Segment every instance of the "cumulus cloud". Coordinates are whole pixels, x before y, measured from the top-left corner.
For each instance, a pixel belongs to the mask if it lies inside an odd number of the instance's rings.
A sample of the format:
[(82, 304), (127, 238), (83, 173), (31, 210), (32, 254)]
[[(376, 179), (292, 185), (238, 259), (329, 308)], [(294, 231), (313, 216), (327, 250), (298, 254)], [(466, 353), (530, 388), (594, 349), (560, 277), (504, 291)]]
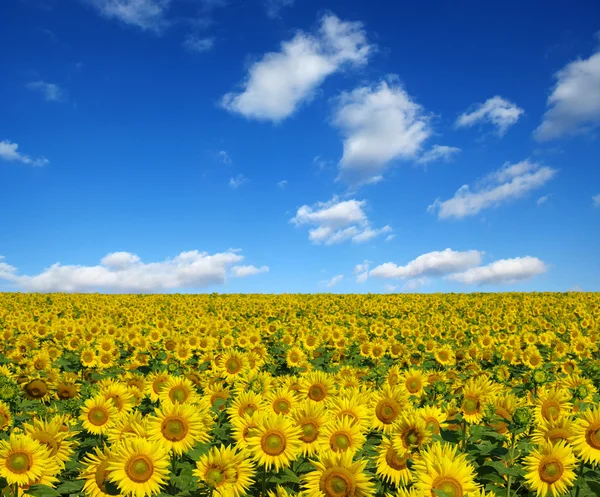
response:
[(596, 207), (600, 207), (600, 194), (598, 194), (592, 197), (593, 206)]
[(499, 96), (495, 96), (478, 105), (470, 112), (466, 112), (460, 115), (455, 123), (456, 127), (470, 127), (476, 124), (487, 122), (495, 126), (499, 135), (504, 135), (509, 128), (516, 123), (524, 111), (515, 104)]
[(245, 277), (262, 273), (270, 271), (268, 266), (257, 267), (253, 265), (249, 265), (245, 266), (232, 266), (231, 271), (233, 277)]
[(248, 182), (248, 180), (243, 174), (239, 174), (235, 177), (231, 177), (229, 183), (229, 185), (232, 189), (236, 189)]
[(189, 34), (185, 39), (183, 43), (184, 48), (185, 48), (191, 52), (197, 53), (201, 53), (209, 51), (213, 48), (214, 44), (214, 37), (207, 37), (201, 38), (195, 35)]
[(541, 124), (534, 132), (534, 137), (539, 141), (545, 141), (569, 135), (585, 132), (600, 124), (600, 50), (586, 59), (578, 59), (568, 64), (555, 74), (556, 83), (547, 101), (548, 109), (544, 115)]
[(36, 166), (44, 166), (49, 162), (46, 158), (42, 157), (33, 160), (30, 156), (20, 153), (18, 150), (19, 144), (11, 142), (7, 140), (0, 141), (0, 159), (10, 162), (20, 162), (27, 165)]
[(422, 154), (417, 160), (418, 163), (423, 164), (427, 164), (434, 161), (443, 160), (444, 162), (448, 162), (454, 159), (457, 154), (461, 152), (461, 149), (456, 147), (435, 145), (429, 150)]
[(546, 263), (535, 257), (526, 256), (509, 259), (498, 260), (485, 266), (470, 268), (463, 272), (456, 273), (448, 276), (448, 279), (467, 284), (483, 285), (488, 284), (507, 284), (514, 283), (534, 277), (547, 271)]
[(361, 264), (357, 264), (354, 269), (354, 273), (357, 277), (356, 279), (357, 283), (363, 283), (367, 280), (368, 276), (369, 264), (370, 266), (371, 261), (366, 260)]
[(415, 159), (419, 153), (423, 143), (432, 133), (428, 118), (420, 105), (415, 102), (401, 86), (384, 81), (375, 87), (367, 86), (357, 88), (350, 92), (342, 93), (337, 100), (332, 122), (341, 132), (344, 138), (343, 147), (343, 155), (339, 163), (339, 174), (338, 179), (350, 184), (360, 185), (376, 182), (382, 179), (382, 174), (391, 161), (398, 159)]
[(144, 30), (159, 32), (167, 26), (166, 13), (172, 0), (86, 0), (98, 10), (101, 15), (109, 19), (116, 19), (124, 23), (135, 26)]
[(26, 87), (30, 90), (40, 92), (44, 97), (46, 101), (60, 102), (66, 100), (65, 92), (57, 85), (52, 83), (48, 83), (44, 81), (36, 81), (27, 83)]
[(212, 254), (195, 250), (181, 253), (175, 257), (158, 262), (143, 263), (137, 255), (126, 252), (114, 252), (106, 255), (97, 266), (68, 265), (54, 264), (37, 275), (19, 275), (16, 268), (0, 261), (0, 278), (27, 292), (157, 292), (175, 289), (192, 289), (224, 284), (226, 280), (227, 270), (231, 267), (233, 274), (239, 277), (266, 271), (265, 266), (258, 268), (251, 266), (234, 266), (244, 259), (238, 250), (230, 249), (224, 252)]
[(321, 17), (319, 31), (315, 35), (299, 31), (290, 41), (283, 42), (279, 51), (265, 54), (261, 59), (250, 66), (242, 91), (228, 93), (222, 99), (222, 106), (231, 112), (238, 113), (249, 119), (267, 120), (278, 122), (292, 115), (301, 104), (309, 100), (316, 90), (327, 77), (349, 65), (354, 66), (364, 65), (373, 49), (367, 42), (361, 23), (343, 21), (334, 15), (328, 14)]
[(368, 276), (372, 277), (389, 279), (393, 278), (402, 279), (410, 279), (425, 276), (442, 276), (469, 268), (480, 264), (484, 253), (476, 250), (460, 251), (455, 251), (448, 248), (442, 251), (434, 251), (419, 256), (403, 266), (399, 266), (394, 263), (390, 262), (382, 264), (369, 271)]
[(557, 170), (526, 160), (513, 165), (507, 164), (497, 171), (483, 178), (472, 190), (469, 185), (462, 185), (452, 198), (444, 201), (438, 199), (427, 208), (428, 212), (438, 212), (438, 218), (443, 219), (452, 217), (459, 218), (476, 215), (484, 209), (496, 207), (518, 198), (522, 197), (531, 191), (541, 187), (554, 177)]
[(364, 243), (382, 234), (391, 232), (392, 228), (387, 225), (381, 228), (373, 228), (363, 209), (367, 201), (359, 201), (354, 199), (342, 201), (335, 197), (327, 202), (317, 202), (314, 206), (304, 205), (299, 208), (295, 216), (289, 221), (297, 225), (312, 225), (317, 227), (309, 229), (309, 239), (315, 244), (333, 245), (349, 240), (355, 243)]

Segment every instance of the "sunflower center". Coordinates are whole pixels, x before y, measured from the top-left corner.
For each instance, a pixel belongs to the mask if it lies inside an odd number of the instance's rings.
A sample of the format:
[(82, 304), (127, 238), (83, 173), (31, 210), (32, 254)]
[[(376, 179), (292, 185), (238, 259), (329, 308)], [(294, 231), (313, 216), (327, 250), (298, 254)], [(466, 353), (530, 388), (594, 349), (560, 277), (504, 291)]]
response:
[(6, 467), (13, 473), (19, 474), (26, 473), (31, 467), (31, 461), (28, 454), (23, 452), (16, 452), (9, 456), (6, 461)]
[(153, 381), (152, 386), (154, 393), (159, 394), (162, 389), (165, 385), (167, 381), (167, 380), (160, 378), (162, 379), (157, 379)]
[(413, 394), (418, 392), (419, 391), (421, 387), (421, 383), (418, 379), (414, 378), (410, 378), (406, 383), (406, 387), (409, 392)]
[(324, 473), (320, 481), (320, 490), (328, 497), (347, 497), (355, 495), (356, 488), (356, 484), (354, 480), (353, 475), (341, 468), (333, 468)]
[(92, 425), (97, 426), (101, 426), (107, 423), (109, 416), (108, 411), (103, 407), (92, 407), (88, 413), (88, 420)]
[(358, 422), (359, 420), (358, 416), (352, 411), (350, 410), (343, 410), (339, 412), (338, 417), (339, 418), (347, 417), (353, 420), (353, 424)]
[(419, 445), (421, 438), (420, 434), (416, 430), (412, 429), (405, 434), (404, 439), (405, 443), (407, 447), (415, 446)]
[(432, 433), (434, 433), (439, 434), (440, 430), (440, 426), (438, 421), (434, 418), (430, 418), (426, 420), (426, 429)]
[(103, 461), (97, 466), (95, 473), (95, 481), (98, 487), (102, 492), (106, 493), (106, 489), (105, 485), (108, 474), (109, 473), (108, 468), (109, 464), (108, 461)]
[(559, 404), (555, 401), (548, 401), (543, 404), (541, 412), (544, 418), (549, 421), (553, 421), (557, 419), (560, 413), (561, 409)]
[(377, 405), (375, 410), (378, 420), (385, 424), (390, 424), (396, 419), (399, 414), (400, 408), (399, 404), (395, 401), (391, 399), (382, 399)]
[(225, 477), (221, 469), (217, 468), (212, 468), (207, 471), (205, 478), (208, 484), (214, 487), (217, 487), (223, 483), (224, 483)]
[(247, 404), (247, 405), (241, 408), (240, 413), (243, 417), (244, 414), (251, 416), (259, 409), (256, 405), (252, 404)]
[(284, 452), (285, 448), (286, 448), (285, 437), (281, 432), (275, 432), (271, 431), (266, 433), (262, 436), (261, 443), (261, 447), (265, 453), (272, 456), (276, 456)]
[(590, 425), (587, 429), (585, 435), (586, 440), (587, 444), (595, 449), (600, 450), (600, 422), (598, 422)]
[(1, 412), (0, 413), (0, 429), (4, 428), (8, 423), (9, 419), (7, 415), (5, 413)]
[(39, 442), (47, 447), (50, 451), (52, 456), (56, 455), (58, 451), (59, 445), (57, 441), (47, 432), (39, 432), (32, 435), (32, 438), (39, 441)]
[(305, 443), (311, 443), (317, 438), (318, 434), (318, 429), (316, 425), (312, 422), (308, 422), (302, 426), (303, 434), (301, 438)]
[(480, 404), (479, 399), (472, 397), (465, 397), (462, 406), (464, 413), (468, 415), (472, 415), (476, 414), (479, 410)]
[(287, 414), (289, 411), (291, 406), (289, 401), (285, 399), (280, 399), (276, 400), (273, 407), (274, 411), (278, 414)]
[(542, 460), (539, 465), (538, 470), (539, 475), (540, 479), (546, 483), (551, 484), (559, 480), (563, 474), (564, 470), (563, 466), (561, 462), (555, 459), (547, 460), (546, 461)]
[(311, 385), (308, 391), (308, 396), (311, 400), (316, 401), (322, 401), (326, 396), (326, 390), (323, 384), (315, 384)]
[(567, 430), (560, 428), (554, 428), (549, 430), (546, 436), (546, 439), (554, 444), (558, 441), (563, 440), (568, 441), (569, 437), (569, 434)]
[(351, 439), (347, 434), (343, 433), (334, 434), (334, 435), (331, 439), (331, 449), (336, 452), (344, 452), (350, 447), (351, 443)]
[(164, 437), (168, 440), (172, 442), (178, 442), (184, 439), (188, 432), (187, 424), (180, 418), (168, 418), (163, 421), (162, 426), (162, 433)]
[(398, 455), (397, 451), (390, 447), (387, 451), (385, 457), (387, 464), (393, 469), (399, 471), (406, 469), (407, 459), (408, 461), (408, 454), (401, 456)]
[[(462, 487), (459, 482), (455, 479), (451, 477), (444, 476), (440, 476), (435, 479), (432, 486), (432, 490), (437, 490), (441, 491), (453, 497), (463, 497), (463, 492)], [(432, 497), (436, 494), (432, 491)]]
[(241, 369), (241, 365), (239, 361), (235, 358), (229, 358), (226, 363), (226, 368), (229, 374), (234, 374), (238, 373)]
[(187, 391), (182, 387), (175, 387), (170, 390), (169, 395), (170, 398), (173, 402), (184, 403), (187, 398)]
[(37, 399), (44, 397), (48, 390), (46, 383), (42, 380), (34, 380), (27, 384), (25, 388), (30, 397)]
[(152, 477), (154, 468), (152, 461), (146, 455), (138, 455), (129, 461), (126, 468), (126, 474), (131, 480), (137, 483), (143, 483), (147, 481)]

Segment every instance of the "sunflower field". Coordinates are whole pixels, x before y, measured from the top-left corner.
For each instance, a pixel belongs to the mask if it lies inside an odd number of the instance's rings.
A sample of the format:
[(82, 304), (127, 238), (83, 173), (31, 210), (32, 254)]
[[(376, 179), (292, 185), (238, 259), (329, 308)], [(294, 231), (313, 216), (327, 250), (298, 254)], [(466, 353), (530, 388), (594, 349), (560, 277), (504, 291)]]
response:
[(503, 294), (377, 295), (120, 295), (0, 294), (0, 492), (3, 497), (113, 496), (324, 497), (600, 496), (600, 293), (509, 293)]

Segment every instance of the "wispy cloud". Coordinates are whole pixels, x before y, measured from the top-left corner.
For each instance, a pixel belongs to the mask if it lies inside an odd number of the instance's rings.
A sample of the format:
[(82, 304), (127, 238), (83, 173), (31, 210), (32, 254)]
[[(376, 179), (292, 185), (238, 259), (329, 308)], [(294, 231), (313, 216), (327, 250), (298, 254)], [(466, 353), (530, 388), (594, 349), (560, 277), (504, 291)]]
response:
[(265, 9), (268, 17), (274, 18), (279, 17), (281, 10), (286, 7), (291, 7), (294, 3), (295, 0), (264, 0)]
[(449, 162), (455, 158), (455, 156), (461, 152), (460, 148), (448, 146), (435, 145), (429, 150), (422, 154), (417, 160), (418, 163), (423, 164), (428, 164), (428, 163), (441, 160), (445, 162)]
[(600, 207), (600, 194), (597, 194), (592, 197), (593, 206), (596, 207)]
[(223, 150), (219, 150), (216, 155), (219, 161), (226, 165), (230, 165), (232, 164), (232, 160), (230, 156), (227, 151)]
[(549, 200), (550, 196), (551, 195), (545, 195), (539, 198), (538, 199), (536, 203), (539, 207), (540, 206), (544, 204)]
[(50, 162), (44, 157), (33, 159), (29, 156), (21, 153), (18, 150), (19, 144), (11, 142), (7, 140), (0, 141), (0, 159), (10, 162), (18, 162), (32, 166), (44, 166)]
[(485, 209), (497, 207), (508, 202), (521, 197), (545, 184), (554, 177), (557, 172), (555, 169), (525, 160), (514, 165), (507, 164), (499, 170), (483, 178), (475, 188), (471, 189), (469, 185), (462, 185), (452, 198), (444, 201), (438, 199), (432, 204), (428, 206), (428, 212), (438, 212), (438, 218), (442, 219), (449, 218), (462, 218), (475, 215)]
[(477, 104), (474, 110), (461, 114), (456, 122), (456, 127), (470, 127), (476, 124), (481, 123), (488, 122), (495, 126), (499, 135), (504, 135), (509, 128), (517, 122), (520, 117), (525, 111), (515, 104), (499, 96), (494, 96), (483, 103)]
[(184, 47), (191, 52), (197, 53), (201, 53), (209, 51), (214, 47), (214, 43), (215, 41), (214, 37), (205, 37), (201, 38), (195, 35), (189, 34), (185, 39), (183, 43)]
[(229, 182), (229, 186), (233, 189), (237, 189), (238, 188), (249, 181), (243, 174), (239, 174), (235, 177), (231, 177)]
[(27, 83), (26, 87), (30, 90), (40, 92), (44, 97), (46, 101), (56, 102), (60, 102), (66, 100), (66, 92), (57, 85), (52, 83), (48, 83), (40, 80), (41, 81), (36, 81)]
[(233, 266), (231, 269), (232, 276), (235, 277), (240, 278), (254, 275), (270, 271), (268, 266), (257, 267), (253, 265), (249, 265), (247, 266)]
[(327, 288), (333, 288), (343, 280), (344, 276), (340, 274), (333, 277), (329, 280), (322, 282)]
[(84, 0), (88, 3), (94, 6), (101, 15), (109, 19), (116, 19), (126, 24), (135, 26), (143, 30), (152, 31), (158, 33), (168, 26), (168, 22), (166, 18), (166, 13), (171, 3), (171, 0)]
[(222, 99), (223, 107), (232, 112), (242, 114), (245, 118), (278, 122), (292, 115), (301, 105), (312, 97), (314, 92), (328, 76), (347, 66), (360, 66), (366, 63), (373, 47), (367, 43), (365, 34), (360, 23), (343, 21), (334, 15), (328, 14), (321, 18), (318, 34), (299, 32), (291, 40), (282, 43), (280, 51), (265, 54), (262, 59), (250, 66), (242, 91), (228, 93)]
[(278, 182), (277, 185), (280, 189), (284, 189), (287, 186), (288, 182), (287, 180), (282, 180)]

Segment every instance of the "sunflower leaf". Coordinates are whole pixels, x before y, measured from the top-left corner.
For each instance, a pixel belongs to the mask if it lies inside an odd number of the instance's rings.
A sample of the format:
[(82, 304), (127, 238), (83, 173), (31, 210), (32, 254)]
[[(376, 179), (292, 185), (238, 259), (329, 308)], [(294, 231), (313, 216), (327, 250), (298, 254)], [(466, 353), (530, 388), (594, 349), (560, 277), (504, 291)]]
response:
[(25, 494), (31, 495), (35, 497), (59, 497), (61, 494), (56, 490), (51, 487), (45, 485), (39, 484), (31, 485)]
[(84, 485), (84, 480), (76, 480), (68, 481), (60, 485), (56, 490), (61, 494), (67, 494), (76, 493), (81, 491)]

